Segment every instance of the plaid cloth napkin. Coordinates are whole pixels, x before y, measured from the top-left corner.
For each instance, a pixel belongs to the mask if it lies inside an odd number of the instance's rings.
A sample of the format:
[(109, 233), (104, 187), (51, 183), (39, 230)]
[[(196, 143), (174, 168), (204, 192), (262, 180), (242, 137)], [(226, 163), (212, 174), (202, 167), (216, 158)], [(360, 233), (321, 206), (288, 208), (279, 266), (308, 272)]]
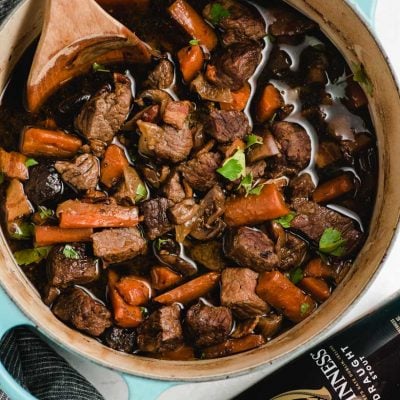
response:
[[(23, 387), (40, 400), (105, 400), (92, 385), (55, 352), (32, 331), (22, 326), (11, 331), (4, 336), (0, 342), (0, 360), (9, 372)], [(0, 0), (0, 25), (8, 13), (22, 0)], [(9, 400), (6, 394), (0, 391), (0, 400)]]

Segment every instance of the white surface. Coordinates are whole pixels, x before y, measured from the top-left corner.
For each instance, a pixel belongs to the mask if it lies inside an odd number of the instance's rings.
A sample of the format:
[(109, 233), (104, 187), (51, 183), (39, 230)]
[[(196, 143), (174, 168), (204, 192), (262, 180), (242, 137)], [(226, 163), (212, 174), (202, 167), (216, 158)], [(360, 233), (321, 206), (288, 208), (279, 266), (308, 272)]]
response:
[[(383, 268), (365, 295), (331, 330), (327, 331), (325, 335), (331, 334), (363, 314), (371, 310), (395, 293), (400, 290), (400, 276), (399, 272), (400, 264), (400, 237), (397, 246), (393, 248), (386, 260)], [(173, 400), (185, 398), (192, 400), (210, 399), (215, 400), (228, 400), (280, 366), (283, 362), (246, 375), (222, 381), (187, 384), (174, 387), (161, 395), (159, 400)], [(400, 48), (399, 44), (400, 32), (400, 0), (378, 0), (378, 4), (375, 25), (377, 34), (400, 77)], [(69, 354), (67, 358), (75, 368), (79, 369), (98, 389), (107, 400), (127, 400), (128, 396), (126, 386), (116, 374), (86, 361)]]

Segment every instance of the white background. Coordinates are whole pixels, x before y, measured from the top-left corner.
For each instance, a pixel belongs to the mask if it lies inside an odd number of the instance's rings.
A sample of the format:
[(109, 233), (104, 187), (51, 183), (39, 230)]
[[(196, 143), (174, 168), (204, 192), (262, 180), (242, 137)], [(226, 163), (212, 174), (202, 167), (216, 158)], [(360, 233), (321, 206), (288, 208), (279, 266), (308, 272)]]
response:
[[(173, 400), (185, 398), (192, 400), (202, 400), (206, 399), (219, 400), (227, 400), (254, 383), (280, 365), (275, 365), (254, 373), (223, 381), (186, 384), (171, 388), (160, 396), (160, 400)], [(400, 289), (400, 239), (397, 239), (398, 245), (394, 247), (382, 270), (363, 298), (335, 326), (327, 335), (338, 329), (363, 314), (376, 307), (386, 299)], [(400, 78), (400, 0), (378, 0), (375, 25), (377, 35)], [(62, 352), (65, 357), (89, 379), (108, 400), (128, 400), (128, 389), (119, 375)]]

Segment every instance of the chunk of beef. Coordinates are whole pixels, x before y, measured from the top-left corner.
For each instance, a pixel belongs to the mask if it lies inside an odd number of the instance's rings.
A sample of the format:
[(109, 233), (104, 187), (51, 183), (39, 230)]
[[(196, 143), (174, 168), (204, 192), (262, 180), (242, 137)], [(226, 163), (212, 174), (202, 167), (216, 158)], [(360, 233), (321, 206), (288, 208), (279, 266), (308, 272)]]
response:
[(134, 130), (137, 128), (137, 120), (141, 120), (145, 122), (157, 123), (159, 118), (160, 106), (157, 104), (153, 105), (151, 105), (138, 112), (129, 120), (125, 123), (121, 129), (125, 131), (129, 131)]
[(209, 306), (201, 302), (191, 307), (186, 314), (185, 324), (188, 332), (197, 347), (205, 347), (220, 343), (227, 339), (232, 328), (233, 319), (230, 309), (226, 307), (217, 307)]
[(12, 179), (9, 184), (6, 191), (5, 208), (6, 219), (9, 223), (21, 218), (28, 216), (34, 212), (32, 205), (25, 194), (23, 185), (20, 181), (16, 179)]
[(277, 267), (279, 263), (279, 259), (277, 255), (274, 251), (274, 243), (266, 234), (261, 231), (247, 227), (240, 227), (239, 229), (229, 232), (224, 241), (224, 248), (226, 256), (230, 258), (242, 266), (248, 267), (258, 272), (267, 271), (271, 270)]
[(57, 245), (52, 248), (47, 259), (47, 272), (49, 285), (59, 288), (65, 288), (74, 284), (85, 284), (97, 280), (99, 277), (99, 271), (98, 260), (87, 255), (86, 245), (77, 243), (76, 244), (66, 245)]
[(102, 304), (81, 288), (73, 287), (60, 295), (52, 308), (52, 312), (60, 319), (65, 322), (70, 323), (77, 329), (96, 337), (101, 335), (106, 329), (112, 325), (111, 314), (109, 310)]
[(162, 189), (162, 192), (165, 196), (167, 198), (173, 202), (178, 203), (185, 199), (185, 192), (180, 180), (180, 176), (178, 172), (174, 171), (167, 179)]
[(254, 163), (250, 164), (246, 166), (246, 175), (251, 174), (254, 180), (255, 180), (264, 176), (265, 171), (267, 163), (263, 160), (261, 160)]
[(193, 198), (187, 198), (171, 207), (168, 211), (171, 221), (176, 225), (181, 225), (196, 217), (198, 213), (199, 209), (199, 204), (198, 206)]
[(317, 28), (317, 24), (294, 10), (290, 10), (286, 8), (277, 7), (274, 8), (272, 13), (274, 18), (276, 19), (269, 27), (269, 33), (275, 36), (291, 36), (303, 34), (313, 29)]
[(183, 336), (180, 318), (180, 307), (175, 303), (174, 305), (163, 307), (151, 314), (149, 318), (140, 325), (137, 330), (137, 342), (139, 350), (152, 353), (156, 352), (171, 351), (183, 344)]
[(221, 156), (219, 153), (207, 152), (202, 152), (187, 162), (183, 163), (179, 168), (184, 178), (193, 189), (200, 191), (205, 191), (215, 186), (218, 182), (218, 177), (216, 170), (220, 167), (221, 161)]
[(136, 346), (136, 335), (135, 330), (131, 329), (125, 329), (114, 326), (106, 330), (102, 338), (107, 345), (111, 348), (115, 350), (120, 351), (127, 353), (131, 353), (135, 350)]
[(154, 199), (151, 199), (142, 203), (140, 208), (142, 213), (144, 217), (144, 224), (146, 228), (146, 232), (149, 239), (153, 240), (162, 235), (172, 230), (173, 226), (169, 220), (167, 214), (167, 210), (172, 204), (168, 199), (164, 198), (158, 198)]
[(214, 109), (209, 113), (208, 126), (208, 133), (220, 143), (226, 143), (231, 142), (236, 139), (243, 139), (251, 130), (247, 116), (242, 111), (230, 111)]
[(144, 122), (139, 120), (137, 123), (141, 133), (139, 141), (139, 151), (143, 154), (151, 157), (155, 157), (176, 163), (180, 162), (187, 158), (193, 146), (193, 140), (192, 133), (187, 124), (185, 124), (183, 128), (179, 130), (169, 125), (161, 127), (152, 123)]
[(234, 331), (230, 334), (231, 338), (238, 339), (253, 334), (256, 327), (260, 318), (260, 316), (255, 317), (247, 319), (240, 321), (238, 321), (235, 325), (235, 327)]
[(53, 164), (45, 163), (41, 163), (31, 168), (30, 167), (29, 175), (30, 175), (29, 179), (24, 186), (25, 192), (31, 202), (32, 202), (37, 206), (46, 206), (53, 202), (60, 202), (64, 190), (64, 186), (61, 177), (55, 169)]
[(315, 186), (310, 174), (304, 172), (304, 174), (297, 176), (290, 180), (289, 187), (291, 192), (291, 196), (292, 200), (298, 198), (303, 198), (307, 199), (311, 196), (315, 189)]
[(197, 219), (190, 233), (193, 238), (206, 241), (217, 237), (222, 233), (226, 226), (221, 217), (224, 213), (225, 209), (225, 196), (220, 186), (216, 185), (207, 193), (201, 201)]
[(116, 263), (131, 259), (139, 255), (147, 254), (147, 243), (137, 228), (119, 228), (117, 229), (107, 229), (100, 232), (97, 232), (92, 235), (94, 253), (97, 257), (101, 257), (106, 261), (112, 263)]
[(149, 87), (153, 89), (165, 89), (169, 88), (172, 84), (174, 79), (174, 66), (170, 61), (166, 59), (162, 59), (157, 65), (153, 71), (148, 75), (148, 78), (145, 83), (145, 86)]
[(137, 166), (140, 168), (141, 172), (149, 185), (155, 188), (159, 188), (162, 183), (165, 182), (170, 173), (170, 166), (164, 165), (158, 168), (154, 165), (150, 164), (146, 165), (141, 164)]
[(232, 90), (239, 90), (244, 84), (254, 73), (261, 60), (261, 45), (255, 42), (249, 42), (243, 43), (234, 44), (225, 49), (222, 53), (215, 58), (212, 63), (216, 69), (216, 75), (212, 81), (212, 82), (218, 86), (230, 88)]
[(256, 295), (255, 290), (257, 284), (258, 274), (250, 269), (246, 268), (227, 268), (222, 273), (221, 280), (222, 284), (221, 289), (221, 304), (232, 309), (235, 315), (242, 319), (264, 314), (269, 311), (269, 305)]
[(278, 332), (282, 325), (283, 319), (283, 315), (271, 314), (264, 317), (261, 317), (258, 322), (257, 328), (265, 339), (268, 340), (275, 336), (277, 332)]
[(345, 252), (343, 255), (349, 254), (356, 250), (361, 244), (363, 237), (362, 233), (355, 228), (355, 225), (353, 220), (334, 211), (328, 208), (320, 206), (314, 202), (297, 200), (293, 204), (296, 212), (296, 216), (291, 222), (291, 227), (300, 231), (310, 239), (318, 243), (326, 228), (333, 228), (341, 232), (341, 236), (345, 241)]
[(87, 138), (90, 142), (94, 141), (92, 149), (96, 150), (96, 155), (101, 155), (99, 152), (102, 146), (111, 142), (114, 136), (120, 129), (129, 114), (132, 97), (130, 80), (125, 76), (116, 72), (114, 75), (114, 91), (109, 88), (104, 88), (85, 104), (75, 121), (76, 126)]
[(190, 255), (193, 260), (201, 264), (208, 269), (215, 271), (220, 271), (227, 267), (227, 262), (224, 258), (222, 247), (221, 243), (217, 241), (209, 241), (211, 242), (199, 243), (195, 244), (190, 250)]
[(291, 73), (291, 69), (292, 61), (288, 53), (278, 47), (274, 47), (268, 59), (267, 65), (266, 67), (270, 74), (274, 77), (284, 78)]
[[(218, 24), (224, 31), (223, 38), (222, 38), (224, 45), (228, 46), (228, 45), (239, 42), (245, 42), (249, 40), (261, 40), (266, 34), (266, 29), (264, 21), (260, 14), (253, 10), (234, 0), (218, 0), (218, 3), (222, 5), (222, 7), (228, 11), (229, 15), (221, 19)], [(216, 1), (206, 6), (203, 11), (203, 16), (212, 22), (212, 15), (211, 10)]]
[(55, 168), (61, 175), (63, 180), (67, 183), (79, 190), (84, 190), (95, 189), (98, 182), (100, 170), (98, 161), (92, 154), (82, 154), (76, 158), (73, 162), (63, 161), (57, 161), (55, 164)]
[(167, 124), (171, 125), (177, 129), (183, 129), (188, 118), (191, 109), (191, 105), (189, 101), (172, 101), (167, 103), (163, 111), (163, 116), (162, 114), (163, 121)]

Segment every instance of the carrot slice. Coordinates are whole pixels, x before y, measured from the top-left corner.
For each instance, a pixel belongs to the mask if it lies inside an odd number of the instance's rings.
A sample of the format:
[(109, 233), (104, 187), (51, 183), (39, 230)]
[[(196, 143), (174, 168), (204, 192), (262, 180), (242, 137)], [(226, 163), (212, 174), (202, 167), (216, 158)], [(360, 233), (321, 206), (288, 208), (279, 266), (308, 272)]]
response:
[(26, 195), (25, 195), (23, 186), (21, 182), (16, 179), (12, 179), (9, 184), (7, 188), (6, 193), (5, 208), (7, 221), (10, 222), (28, 215), (33, 213), (33, 208)]
[(133, 206), (129, 207), (125, 207), (112, 204), (91, 204), (82, 202), (78, 200), (68, 200), (58, 205), (56, 213), (60, 220), (60, 228), (96, 228), (119, 227), (131, 227), (135, 226), (139, 223), (138, 208)]
[(220, 107), (222, 110), (226, 110), (241, 111), (245, 109), (249, 99), (251, 92), (251, 88), (249, 84), (250, 83), (245, 83), (245, 85), (240, 89), (236, 91), (231, 91), (232, 97), (232, 102), (228, 103), (220, 103)]
[(260, 99), (257, 105), (256, 113), (256, 117), (259, 122), (264, 122), (272, 118), (278, 109), (282, 106), (283, 102), (280, 92), (271, 83), (265, 87), (263, 91)]
[(76, 229), (66, 229), (55, 226), (35, 226), (35, 244), (38, 246), (47, 246), (59, 243), (80, 242), (91, 242), (91, 236), (93, 233), (93, 229), (88, 228)]
[(203, 349), (202, 358), (206, 359), (222, 357), (246, 351), (260, 346), (266, 343), (266, 342), (262, 335), (256, 335), (252, 334), (238, 339), (229, 339), (219, 344)]
[(15, 178), (24, 181), (28, 179), (29, 177), (28, 167), (25, 164), (27, 158), (22, 154), (16, 152), (12, 152), (8, 153), (8, 152), (0, 148), (0, 172), (7, 176), (7, 177), (11, 179)]
[(300, 322), (313, 312), (316, 307), (316, 305), (310, 296), (306, 295), (297, 287), (284, 275), (278, 271), (273, 271), (269, 272), (265, 272), (260, 275), (256, 289), (257, 295), (276, 309), (280, 310), (287, 318), (294, 322)]
[(30, 127), (31, 128), (26, 128), (22, 135), (21, 152), (25, 155), (29, 156), (66, 158), (73, 157), (82, 146), (82, 142), (79, 138), (61, 131)]
[(116, 145), (110, 144), (105, 152), (104, 157), (101, 163), (101, 168), (100, 179), (103, 184), (109, 188), (115, 185), (122, 176), (125, 168), (129, 165), (123, 149)]
[(185, 47), (178, 51), (177, 55), (180, 66), (180, 69), (185, 82), (190, 82), (197, 74), (201, 70), (203, 66), (204, 60), (204, 55), (202, 49), (198, 44), (197, 45)]
[(176, 302), (184, 304), (188, 303), (204, 295), (216, 286), (220, 278), (220, 274), (215, 272), (211, 272), (200, 276), (170, 291), (158, 296), (154, 300), (159, 303), (169, 305)]
[(142, 278), (135, 276), (126, 276), (121, 278), (119, 282), (114, 286), (118, 292), (122, 297), (126, 303), (130, 305), (135, 306), (143, 305), (147, 303), (151, 297), (151, 286), (147, 281)]
[(307, 265), (304, 270), (304, 276), (309, 277), (320, 278), (325, 279), (336, 278), (337, 275), (335, 271), (326, 264), (325, 264), (321, 258), (315, 258), (310, 261)]
[(169, 288), (180, 282), (182, 280), (182, 276), (165, 266), (155, 266), (150, 271), (152, 287), (157, 290), (164, 290)]
[(331, 294), (331, 291), (329, 286), (324, 280), (316, 278), (310, 277), (305, 277), (300, 281), (299, 286), (304, 290), (310, 294), (313, 298), (319, 302), (323, 302), (329, 298)]
[(354, 183), (348, 174), (343, 174), (318, 186), (313, 193), (313, 200), (318, 203), (326, 202), (341, 196), (353, 190), (354, 188)]
[(194, 9), (184, 0), (176, 0), (168, 9), (168, 11), (171, 16), (190, 36), (199, 40), (202, 45), (206, 46), (209, 51), (211, 51), (217, 46), (217, 37), (214, 31)]
[(118, 274), (112, 270), (108, 270), (108, 284), (109, 296), (113, 309), (114, 320), (119, 327), (126, 328), (134, 328), (138, 326), (143, 320), (143, 314), (140, 306), (135, 306), (127, 305), (116, 289), (116, 285), (119, 279)]
[(251, 195), (247, 197), (237, 197), (228, 199), (225, 205), (224, 221), (230, 226), (237, 226), (261, 223), (267, 220), (278, 218), (282, 216), (287, 215), (290, 211), (285, 203), (284, 197), (278, 189), (276, 185), (272, 184), (266, 184), (259, 195)]

